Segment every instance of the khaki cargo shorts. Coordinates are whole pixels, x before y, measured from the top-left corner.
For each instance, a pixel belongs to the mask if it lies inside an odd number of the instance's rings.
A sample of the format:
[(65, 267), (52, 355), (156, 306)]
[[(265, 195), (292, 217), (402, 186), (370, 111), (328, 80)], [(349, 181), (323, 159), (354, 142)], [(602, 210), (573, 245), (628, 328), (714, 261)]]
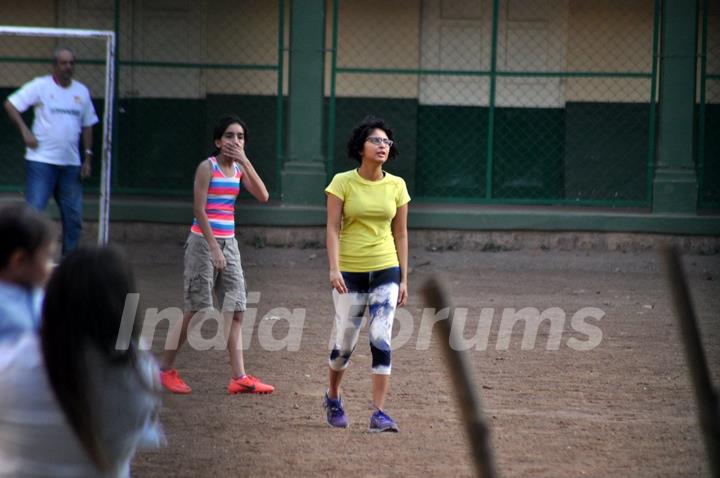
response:
[(226, 267), (220, 272), (213, 267), (208, 243), (204, 237), (191, 233), (185, 243), (184, 270), (184, 310), (194, 312), (213, 307), (213, 290), (218, 300), (218, 305), (224, 311), (246, 311), (246, 289), (244, 275), (241, 265), (241, 259), (236, 238), (222, 239), (216, 239), (226, 259)]

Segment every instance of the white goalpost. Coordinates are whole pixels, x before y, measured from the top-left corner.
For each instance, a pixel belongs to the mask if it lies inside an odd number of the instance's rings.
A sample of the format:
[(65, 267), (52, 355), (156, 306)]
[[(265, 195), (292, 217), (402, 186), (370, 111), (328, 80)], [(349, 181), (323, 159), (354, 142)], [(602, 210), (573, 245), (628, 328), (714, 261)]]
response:
[(98, 244), (103, 245), (108, 242), (109, 234), (109, 211), (111, 187), (112, 143), (114, 104), (114, 90), (115, 78), (114, 65), (116, 40), (114, 31), (56, 28), (5, 26), (0, 25), (0, 35), (32, 37), (77, 38), (104, 40), (106, 41), (105, 88), (101, 159), (100, 194), (98, 224)]

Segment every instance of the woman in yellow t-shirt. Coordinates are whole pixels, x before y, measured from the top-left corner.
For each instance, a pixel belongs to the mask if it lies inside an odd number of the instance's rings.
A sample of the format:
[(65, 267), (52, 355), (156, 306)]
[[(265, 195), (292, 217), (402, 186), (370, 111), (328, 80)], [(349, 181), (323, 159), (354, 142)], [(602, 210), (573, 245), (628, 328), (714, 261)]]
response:
[(329, 361), (329, 385), (324, 401), (329, 426), (344, 428), (349, 426), (340, 393), (340, 384), (352, 353), (356, 346), (365, 309), (369, 308), (370, 321), (369, 332), (372, 357), (372, 401), (376, 410), (371, 417), (369, 432), (399, 431), (397, 425), (383, 410), (391, 369), (391, 332), (396, 308), (407, 303), (407, 270), (408, 260), (407, 217), (410, 198), (403, 179), (383, 171), (383, 165), (397, 154), (392, 131), (381, 118), (367, 117), (352, 133), (347, 147), (349, 156), (361, 163), (358, 168), (335, 175), (327, 189), (327, 250), (330, 270), (329, 275), (335, 308), (335, 338)]

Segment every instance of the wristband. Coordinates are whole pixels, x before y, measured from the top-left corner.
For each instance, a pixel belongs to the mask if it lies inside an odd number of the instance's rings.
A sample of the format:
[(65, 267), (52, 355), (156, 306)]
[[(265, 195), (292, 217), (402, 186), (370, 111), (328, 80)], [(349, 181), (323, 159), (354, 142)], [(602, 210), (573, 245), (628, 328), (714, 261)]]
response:
[(90, 149), (85, 149), (85, 154), (87, 155), (94, 156), (93, 151)]

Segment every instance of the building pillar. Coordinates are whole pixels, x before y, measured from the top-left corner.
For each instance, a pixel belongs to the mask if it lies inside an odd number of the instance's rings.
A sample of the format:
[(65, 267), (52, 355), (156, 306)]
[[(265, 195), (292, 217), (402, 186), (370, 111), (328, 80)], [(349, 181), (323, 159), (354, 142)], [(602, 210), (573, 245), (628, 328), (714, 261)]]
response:
[(288, 127), (287, 154), (281, 177), (283, 203), (298, 205), (317, 205), (324, 204), (325, 196), (323, 192), (326, 185), (326, 172), (322, 144), (324, 123), (323, 119), (324, 99), (323, 83), (324, 65), (325, 0), (295, 0), (291, 4)]
[(695, 143), (695, 123), (697, 32), (697, 0), (662, 0), (659, 101), (658, 106), (658, 132), (657, 157), (654, 181), (653, 212), (662, 213), (689, 213), (693, 214), (697, 213), (698, 185), (694, 161)]

